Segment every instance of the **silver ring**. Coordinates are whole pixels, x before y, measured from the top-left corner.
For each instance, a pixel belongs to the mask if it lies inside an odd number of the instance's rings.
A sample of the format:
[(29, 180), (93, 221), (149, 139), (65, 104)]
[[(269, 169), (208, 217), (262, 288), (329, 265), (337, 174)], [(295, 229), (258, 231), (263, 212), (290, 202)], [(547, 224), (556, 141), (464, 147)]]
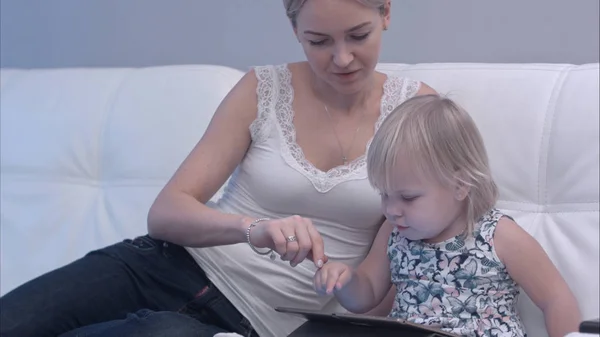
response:
[(287, 242), (293, 242), (297, 241), (297, 237), (293, 235), (292, 236), (288, 236), (286, 239)]

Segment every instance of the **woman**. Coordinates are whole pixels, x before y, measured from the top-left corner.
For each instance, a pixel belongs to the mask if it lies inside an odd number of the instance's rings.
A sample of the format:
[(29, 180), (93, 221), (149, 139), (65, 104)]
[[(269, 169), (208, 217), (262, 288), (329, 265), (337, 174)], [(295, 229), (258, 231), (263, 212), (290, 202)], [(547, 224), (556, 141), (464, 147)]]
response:
[[(273, 306), (292, 306), (332, 310), (341, 309), (332, 297), (318, 297), (313, 290), (312, 278), (318, 268), (329, 259), (355, 266), (365, 257), (382, 221), (379, 196), (367, 181), (365, 155), (370, 140), (382, 119), (404, 100), (415, 95), (434, 93), (427, 85), (409, 79), (386, 76), (374, 70), (378, 60), (382, 33), (390, 23), (390, 0), (285, 0), (284, 4), (296, 35), (306, 54), (307, 62), (256, 68), (246, 74), (221, 103), (203, 137), (157, 197), (148, 214), (149, 235), (130, 240), (92, 252), (76, 262), (24, 284), (1, 299), (2, 336), (170, 336), (209, 336), (226, 331), (255, 336), (286, 336), (303, 322), (299, 318), (274, 312)], [(217, 204), (207, 202), (233, 172), (223, 197)], [(385, 300), (375, 312), (388, 313), (391, 301)]]

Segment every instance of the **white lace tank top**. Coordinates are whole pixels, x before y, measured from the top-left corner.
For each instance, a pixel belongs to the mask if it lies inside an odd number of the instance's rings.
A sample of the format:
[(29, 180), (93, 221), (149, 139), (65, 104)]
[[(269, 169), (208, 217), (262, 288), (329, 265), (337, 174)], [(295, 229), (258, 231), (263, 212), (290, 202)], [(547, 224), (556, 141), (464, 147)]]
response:
[[(330, 259), (356, 266), (364, 259), (376, 234), (382, 218), (379, 194), (368, 184), (366, 168), (366, 154), (344, 166), (336, 167), (326, 172), (321, 171), (305, 159), (301, 149), (295, 141), (293, 101), (294, 95), (289, 68), (285, 65), (255, 67), (258, 84), (258, 116), (250, 127), (252, 143), (245, 157), (230, 179), (221, 198), (210, 206), (223, 212), (258, 217), (280, 218), (296, 215), (310, 218), (323, 237), (326, 253)], [(313, 289), (312, 279), (316, 269), (311, 262), (306, 261), (293, 268), (286, 262), (255, 254), (246, 243), (206, 248), (187, 248), (214, 284), (251, 323), (261, 337), (286, 336), (304, 322), (301, 318), (275, 312), (273, 308), (277, 306), (289, 306), (311, 308), (318, 310), (343, 310), (333, 297), (318, 297)], [(384, 84), (380, 116), (375, 126), (376, 130), (385, 117), (398, 105), (416, 94), (421, 82), (390, 75)]]

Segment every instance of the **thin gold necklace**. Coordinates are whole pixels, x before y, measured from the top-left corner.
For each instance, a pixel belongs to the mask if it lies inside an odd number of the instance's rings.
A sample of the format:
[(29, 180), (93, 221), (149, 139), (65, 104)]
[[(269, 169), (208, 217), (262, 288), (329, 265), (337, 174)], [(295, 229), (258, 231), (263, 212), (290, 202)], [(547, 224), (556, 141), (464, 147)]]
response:
[[(342, 157), (343, 166), (344, 165), (348, 165), (348, 157), (345, 155), (343, 147), (340, 140), (338, 136), (330, 113), (328, 107), (325, 103), (323, 103), (327, 114), (336, 139), (338, 143)], [(360, 118), (358, 126), (354, 133), (352, 140), (348, 149), (348, 154), (352, 150), (355, 139), (361, 127), (363, 116), (364, 118), (364, 113), (363, 113)]]

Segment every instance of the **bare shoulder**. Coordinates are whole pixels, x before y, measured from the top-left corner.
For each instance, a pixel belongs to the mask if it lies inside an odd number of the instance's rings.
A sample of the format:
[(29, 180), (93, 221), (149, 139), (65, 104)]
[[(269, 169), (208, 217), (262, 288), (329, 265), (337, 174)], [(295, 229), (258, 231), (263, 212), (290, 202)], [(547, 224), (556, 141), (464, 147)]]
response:
[(520, 236), (530, 236), (524, 229), (511, 218), (507, 216), (502, 216), (499, 220), (495, 230), (494, 239), (495, 241), (500, 240), (511, 238), (515, 235)]
[(258, 82), (255, 72), (251, 70), (244, 75), (234, 86), (224, 98), (213, 115), (206, 130), (196, 145), (182, 163), (164, 189), (181, 191), (191, 195), (202, 202), (208, 201), (226, 180), (243, 158), (251, 142), (251, 137), (249, 128), (252, 122), (256, 119), (258, 110), (257, 105), (258, 100), (256, 90)]
[(247, 71), (228, 93), (222, 101), (213, 116), (213, 122), (209, 124), (207, 132), (211, 133), (214, 129), (220, 131), (223, 127), (228, 128), (233, 127), (232, 123), (240, 128), (245, 129), (249, 127), (253, 120), (257, 117), (258, 103), (257, 91), (258, 81), (255, 69)]
[[(245, 105), (249, 103), (256, 103), (257, 101), (256, 90), (258, 85), (258, 81), (256, 73), (254, 69), (251, 69), (242, 76), (242, 77), (229, 92), (224, 99), (216, 113), (220, 113), (224, 111), (228, 111), (229, 104), (238, 105), (236, 104), (242, 103)], [(248, 109), (249, 105), (243, 110), (249, 113), (253, 110), (256, 111), (256, 109)], [(256, 104), (250, 106), (256, 108)]]
[(496, 249), (496, 253), (502, 262), (505, 263), (512, 258), (510, 256), (517, 256), (524, 253), (525, 251), (533, 248), (539, 246), (538, 241), (512, 219), (504, 215), (497, 223), (494, 235), (494, 245)]
[(311, 83), (312, 69), (307, 61), (301, 61), (288, 63), (285, 65), (291, 74), (292, 82), (292, 86), (296, 87), (305, 85), (309, 85)]
[(419, 89), (415, 95), (415, 96), (430, 95), (436, 95), (438, 94), (437, 91), (427, 84), (423, 82), (422, 81)]

